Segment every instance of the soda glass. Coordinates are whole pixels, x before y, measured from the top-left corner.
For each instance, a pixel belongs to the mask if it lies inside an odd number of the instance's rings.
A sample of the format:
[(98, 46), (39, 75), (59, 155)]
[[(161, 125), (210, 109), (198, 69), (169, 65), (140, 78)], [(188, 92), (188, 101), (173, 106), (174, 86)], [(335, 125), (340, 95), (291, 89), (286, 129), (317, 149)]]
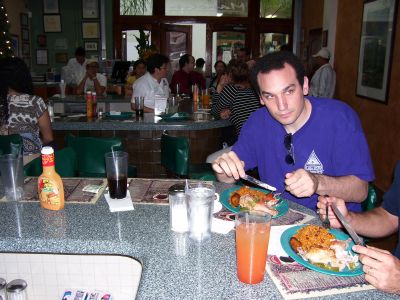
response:
[(107, 177), (110, 198), (115, 199), (121, 199), (126, 197), (127, 189), (127, 179), (128, 153), (121, 151), (114, 151), (105, 154)]
[(255, 284), (261, 282), (264, 278), (270, 233), (271, 225), (271, 217), (268, 213), (253, 211), (241, 211), (236, 216), (235, 224), (236, 228), (236, 245), (237, 267), (237, 273), (238, 279), (242, 282), (250, 284)]

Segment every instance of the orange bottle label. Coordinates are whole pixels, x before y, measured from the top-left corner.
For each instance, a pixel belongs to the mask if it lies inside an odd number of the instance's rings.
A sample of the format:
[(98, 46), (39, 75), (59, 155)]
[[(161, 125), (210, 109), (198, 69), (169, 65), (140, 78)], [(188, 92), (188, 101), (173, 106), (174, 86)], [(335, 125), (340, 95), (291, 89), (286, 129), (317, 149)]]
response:
[(38, 189), (39, 197), (41, 202), (50, 205), (60, 205), (61, 202), (60, 191), (55, 181), (52, 180), (46, 177), (43, 177), (39, 179), (38, 185)]
[(55, 165), (54, 154), (54, 153), (50, 154), (43, 154), (42, 157), (42, 163), (43, 167), (48, 167), (53, 166)]

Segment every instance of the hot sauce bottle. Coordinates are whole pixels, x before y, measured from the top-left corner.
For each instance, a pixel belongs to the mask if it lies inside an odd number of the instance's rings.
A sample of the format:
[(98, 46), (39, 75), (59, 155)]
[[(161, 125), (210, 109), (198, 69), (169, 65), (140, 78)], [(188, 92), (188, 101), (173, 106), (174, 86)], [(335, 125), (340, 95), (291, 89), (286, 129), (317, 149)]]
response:
[(92, 93), (91, 91), (87, 91), (86, 94), (86, 109), (87, 117), (89, 118), (93, 118), (94, 116), (93, 106)]
[(52, 147), (46, 147), (48, 146), (42, 148), (41, 152), (42, 156), (42, 161), (43, 173), (39, 176), (38, 181), (38, 193), (41, 206), (43, 208), (51, 210), (60, 210), (64, 208), (64, 192), (63, 183), (60, 176), (55, 170), (54, 151)]

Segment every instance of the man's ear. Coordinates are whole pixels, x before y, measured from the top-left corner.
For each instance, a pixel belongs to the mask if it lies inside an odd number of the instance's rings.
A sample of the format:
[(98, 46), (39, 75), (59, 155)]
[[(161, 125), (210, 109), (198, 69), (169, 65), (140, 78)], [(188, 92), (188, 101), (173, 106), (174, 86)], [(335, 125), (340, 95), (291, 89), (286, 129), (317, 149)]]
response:
[(265, 104), (265, 100), (260, 96), (259, 95), (260, 103), (260, 104), (264, 106)]
[(304, 76), (303, 91), (303, 95), (308, 95), (309, 91), (309, 81), (307, 76)]

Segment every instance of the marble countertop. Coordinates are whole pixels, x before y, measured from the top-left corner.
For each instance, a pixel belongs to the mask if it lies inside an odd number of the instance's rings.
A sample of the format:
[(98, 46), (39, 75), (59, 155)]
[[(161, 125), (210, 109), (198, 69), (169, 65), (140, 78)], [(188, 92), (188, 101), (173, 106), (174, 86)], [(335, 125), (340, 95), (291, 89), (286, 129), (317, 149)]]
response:
[(194, 121), (193, 119), (183, 120), (173, 120), (165, 121), (151, 113), (145, 113), (144, 117), (136, 118), (134, 111), (132, 117), (124, 119), (111, 119), (106, 117), (89, 119), (83, 114), (56, 115), (52, 124), (52, 129), (55, 130), (138, 130), (142, 131), (157, 130), (201, 130), (219, 128), (231, 126), (230, 120), (206, 120)]
[[(137, 299), (281, 299), (280, 294), (267, 274), (261, 284), (251, 286), (239, 282), (236, 276), (235, 247), (234, 231), (224, 235), (213, 233), (211, 239), (199, 244), (187, 238), (185, 234), (177, 234), (169, 230), (169, 207), (164, 205), (135, 204), (135, 211), (111, 213), (105, 200), (102, 196), (96, 204), (67, 204), (64, 210), (56, 212), (41, 209), (39, 203), (0, 203), (0, 251), (7, 252), (77, 253), (82, 254), (117, 254), (130, 256), (139, 260), (143, 265), (143, 271)], [(365, 291), (354, 293), (328, 296), (323, 299), (367, 299), (390, 298), (390, 295), (376, 291)], [(291, 202), (290, 206), (305, 212), (313, 213), (307, 209)], [(219, 183), (216, 190), (221, 191), (229, 186)]]

